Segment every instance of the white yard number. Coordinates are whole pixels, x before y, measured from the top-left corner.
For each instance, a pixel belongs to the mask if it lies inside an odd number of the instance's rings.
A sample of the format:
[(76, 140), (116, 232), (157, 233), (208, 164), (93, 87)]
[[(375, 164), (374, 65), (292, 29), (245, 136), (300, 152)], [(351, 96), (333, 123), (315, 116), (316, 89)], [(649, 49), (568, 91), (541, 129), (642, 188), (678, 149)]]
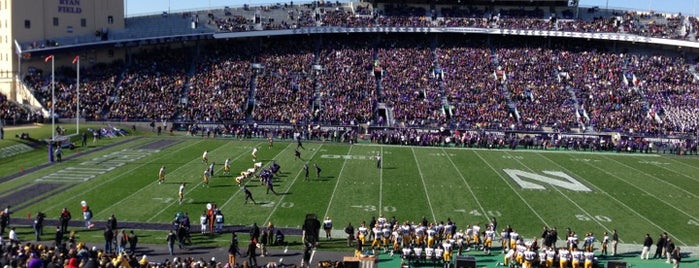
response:
[(688, 222), (689, 225), (692, 225), (699, 226), (699, 221), (692, 219), (691, 218)]
[[(357, 208), (358, 208), (368, 212), (375, 211), (377, 211), (377, 206), (373, 205), (355, 205), (350, 207)], [(383, 209), (383, 211), (388, 212), (394, 212), (397, 210), (396, 207), (390, 206), (384, 206)]]
[[(279, 207), (286, 208), (291, 208), (295, 205), (294, 204), (293, 202), (281, 202), (283, 203), (279, 203)], [(263, 207), (274, 207), (276, 203), (275, 201), (269, 201), (261, 205)]]
[[(486, 212), (488, 216), (493, 217), (501, 217), (502, 215), (499, 211), (495, 210), (489, 210)], [(477, 210), (472, 210), (468, 213), (471, 215), (476, 216), (482, 216), (483, 214)]]
[[(504, 169), (503, 171), (518, 184), (521, 188), (526, 189), (544, 190), (546, 189), (543, 185), (530, 181), (535, 181), (556, 186), (574, 191), (583, 192), (592, 192), (592, 190), (572, 177), (560, 171), (543, 171), (541, 172), (549, 176), (513, 169)], [(563, 179), (554, 178), (550, 176), (558, 177)]]
[[(609, 222), (613, 221), (608, 217), (603, 215), (595, 215), (594, 218), (595, 219), (600, 222)], [(578, 220), (583, 221), (589, 221), (593, 219), (589, 217), (590, 216), (580, 214), (576, 214), (575, 216)]]

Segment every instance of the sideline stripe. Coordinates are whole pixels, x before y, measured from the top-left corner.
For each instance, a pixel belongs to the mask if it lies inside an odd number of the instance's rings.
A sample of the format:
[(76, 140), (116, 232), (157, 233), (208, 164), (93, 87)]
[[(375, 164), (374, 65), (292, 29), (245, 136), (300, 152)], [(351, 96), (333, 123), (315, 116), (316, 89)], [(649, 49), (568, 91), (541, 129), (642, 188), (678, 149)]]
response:
[[(323, 220), (327, 217), (333, 201), (340, 182), (340, 178), (342, 177), (342, 174), (348, 160), (348, 158), (344, 158), (343, 164), (338, 174), (338, 177), (329, 201), (324, 215), (323, 216)], [(351, 151), (355, 144), (351, 144), (348, 151), (345, 155), (350, 155)]]
[(481, 210), (483, 216), (487, 221), (490, 220), (486, 211), (470, 186), (470, 185), (466, 179), (456, 165), (453, 160), (446, 151), (442, 147), (442, 151), (446, 156), (466, 186), (469, 192), (470, 192), (478, 206)]
[(412, 153), (422, 181), (423, 187), (429, 207), (433, 217), (433, 221), (437, 221), (431, 201), (429, 194), (427, 190), (426, 182), (425, 182), (423, 173), (422, 173), (419, 162), (415, 153), (414, 147), (411, 147), (411, 151)]

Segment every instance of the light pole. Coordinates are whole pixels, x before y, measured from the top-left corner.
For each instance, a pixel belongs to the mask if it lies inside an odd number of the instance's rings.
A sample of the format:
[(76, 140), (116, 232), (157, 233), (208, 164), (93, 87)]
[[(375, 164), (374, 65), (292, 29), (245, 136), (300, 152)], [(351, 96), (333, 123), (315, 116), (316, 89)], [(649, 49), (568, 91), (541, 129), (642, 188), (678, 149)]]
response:
[(76, 134), (80, 133), (79, 129), (80, 111), (80, 60), (79, 56), (75, 56), (73, 60), (73, 64), (76, 64), (77, 73), (76, 82), (76, 104), (77, 102), (76, 109)]

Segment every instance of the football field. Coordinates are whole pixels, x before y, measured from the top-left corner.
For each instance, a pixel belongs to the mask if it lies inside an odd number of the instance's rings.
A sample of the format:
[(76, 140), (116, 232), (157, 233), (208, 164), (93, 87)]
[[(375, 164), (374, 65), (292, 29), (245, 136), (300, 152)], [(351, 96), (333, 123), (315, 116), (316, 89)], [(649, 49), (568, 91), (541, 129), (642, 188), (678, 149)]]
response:
[[(300, 228), (306, 214), (312, 213), (321, 218), (330, 217), (338, 233), (350, 222), (355, 226), (381, 214), (399, 221), (420, 221), (423, 217), (432, 222), (453, 220), (459, 229), (466, 229), (466, 225), (479, 224), (483, 226), (493, 218), (497, 219), (499, 229), (509, 224), (528, 239), (539, 236), (544, 226), (557, 227), (561, 236), (569, 228), (581, 235), (591, 231), (600, 239), (605, 231), (618, 230), (622, 243), (641, 243), (646, 232), (654, 237), (666, 231), (677, 245), (698, 246), (699, 239), (699, 158), (692, 156), (560, 151), (492, 150), (456, 148), (391, 146), (362, 143), (353, 145), (332, 143), (304, 142), (300, 160), (294, 156), (296, 142), (276, 142), (271, 149), (265, 140), (206, 139), (190, 137), (136, 137), (107, 149), (88, 151), (63, 162), (2, 182), (0, 196), (22, 201), (13, 206), (17, 216), (42, 211), (54, 219), (64, 206), (72, 211), (74, 220), (80, 220), (80, 202), (86, 200), (94, 213), (94, 220), (104, 221), (113, 213), (122, 222), (170, 223), (178, 212), (188, 212), (194, 223), (209, 203), (215, 203), (225, 216), (226, 225), (274, 224), (279, 227)], [(267, 167), (272, 159), (282, 167), (274, 180), (274, 189), (278, 194), (266, 193), (266, 188), (255, 177), (242, 182), (250, 189), (257, 204), (245, 204), (245, 196), (234, 180), (240, 172), (253, 167), (252, 149), (259, 148), (258, 159)], [(209, 163), (215, 162), (215, 172), (207, 187), (201, 176), (208, 165), (202, 162), (202, 152), (209, 150)], [(166, 167), (166, 183), (157, 184), (158, 172), (162, 165)], [(183, 204), (177, 202), (180, 183), (186, 183)], [(231, 175), (222, 174), (225, 159), (231, 160)], [(310, 175), (307, 181), (303, 167), (308, 162)], [(378, 169), (376, 157), (380, 153), (383, 165)], [(316, 176), (315, 163), (323, 170)]]

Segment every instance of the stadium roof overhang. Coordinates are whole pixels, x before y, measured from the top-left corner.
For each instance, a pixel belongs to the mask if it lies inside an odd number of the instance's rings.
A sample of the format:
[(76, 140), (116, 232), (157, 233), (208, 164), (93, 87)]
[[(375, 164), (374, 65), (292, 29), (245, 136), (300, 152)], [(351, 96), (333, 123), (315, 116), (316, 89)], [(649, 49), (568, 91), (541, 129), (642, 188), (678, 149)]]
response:
[(212, 33), (203, 33), (199, 34), (176, 35), (168, 36), (146, 37), (141, 38), (108, 40), (74, 44), (27, 49), (24, 49), (15, 41), (15, 53), (24, 57), (29, 57), (53, 54), (59, 54), (65, 52), (73, 52), (81, 50), (94, 49), (104, 49), (111, 48), (130, 47), (178, 42), (193, 40), (199, 40), (212, 39), (213, 37)]
[(472, 6), (470, 5), (488, 6), (492, 5), (499, 6), (515, 6), (519, 7), (536, 6), (564, 6), (575, 5), (578, 1), (560, 0), (380, 0), (376, 1), (369, 1), (376, 3), (384, 3), (407, 4), (424, 4), (447, 5), (457, 5)]
[(510, 35), (517, 36), (545, 37), (574, 38), (590, 40), (611, 41), (616, 41), (632, 43), (638, 43), (658, 45), (681, 48), (699, 49), (699, 42), (672, 39), (656, 38), (620, 33), (606, 33), (602, 32), (598, 33), (555, 31), (541, 30), (496, 29), (480, 28), (458, 27), (382, 27), (308, 27), (296, 29), (282, 30), (257, 31), (219, 33), (212, 35), (216, 39), (222, 39), (292, 35), (331, 34), (374, 33), (452, 33), (475, 34), (484, 34), (504, 36)]

